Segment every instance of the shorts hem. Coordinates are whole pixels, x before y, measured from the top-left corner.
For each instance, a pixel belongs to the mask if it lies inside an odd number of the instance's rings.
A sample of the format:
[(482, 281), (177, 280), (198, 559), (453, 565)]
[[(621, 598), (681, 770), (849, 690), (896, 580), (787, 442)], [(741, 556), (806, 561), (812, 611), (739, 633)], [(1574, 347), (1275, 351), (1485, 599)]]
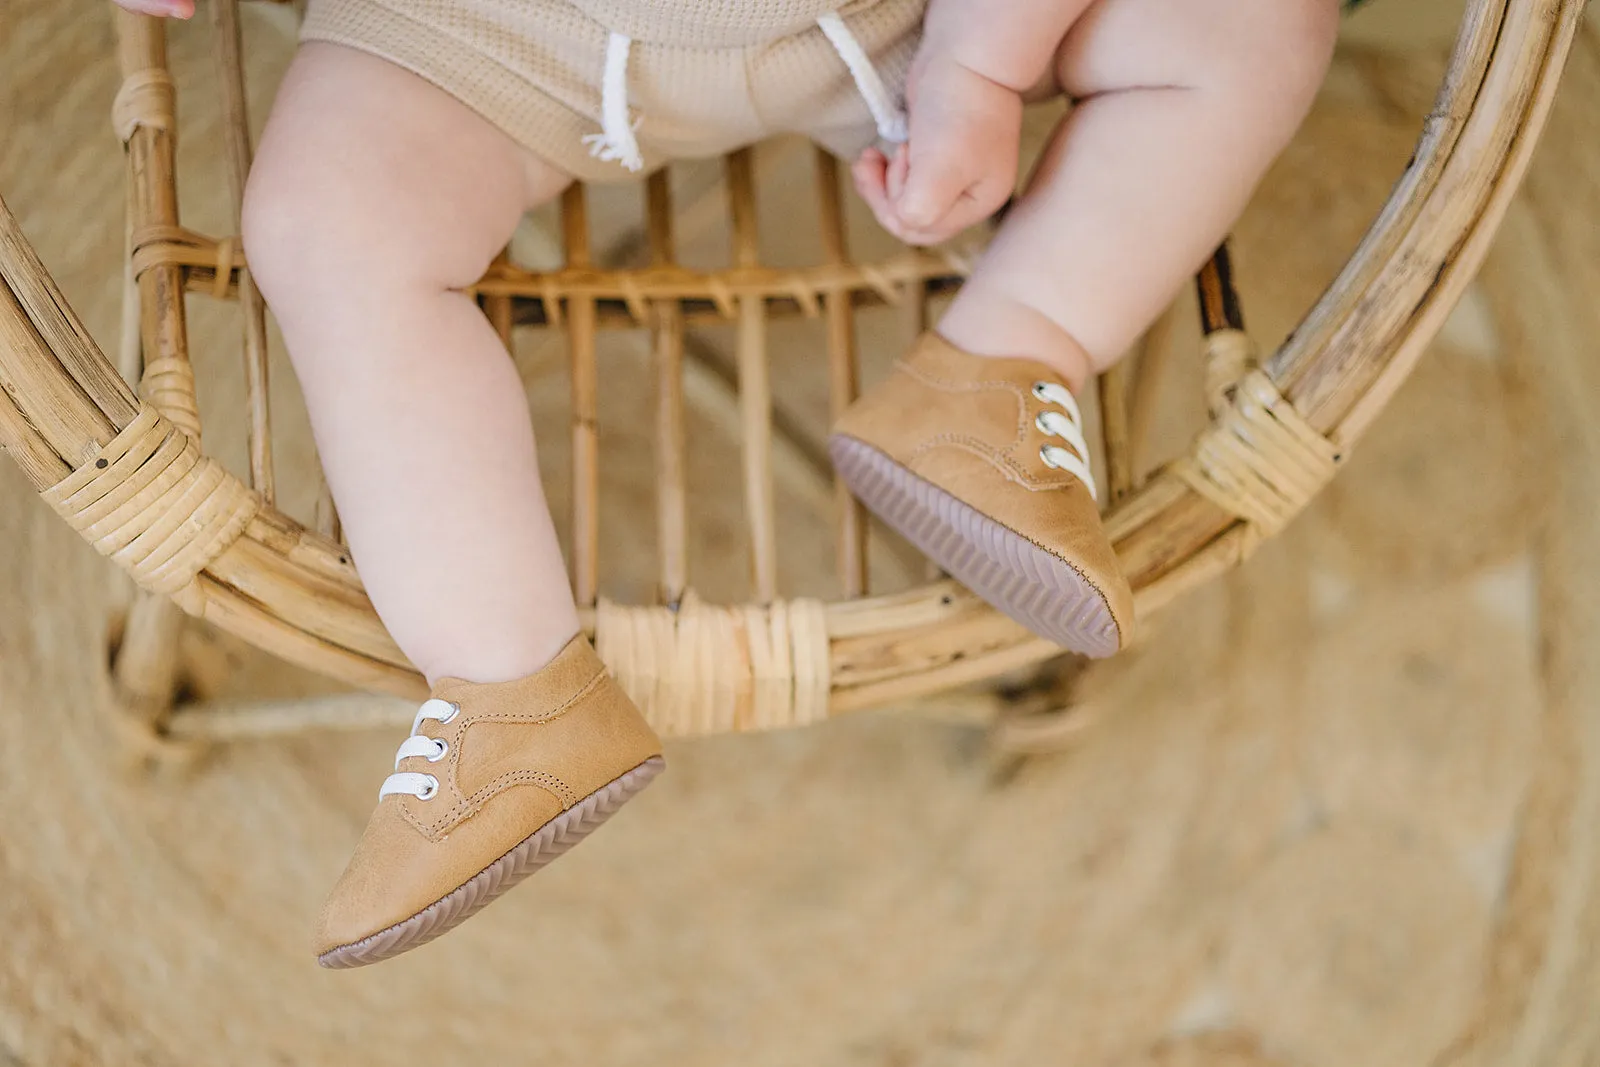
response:
[(451, 95), (507, 134), (524, 149), (579, 182), (627, 182), (668, 162), (645, 152), (645, 170), (634, 174), (618, 163), (596, 159), (583, 144), (584, 136), (599, 132), (599, 124), (575, 112), (496, 59), (377, 0), (327, 0), (311, 3), (300, 33), (300, 40), (333, 43), (373, 55), (402, 67)]

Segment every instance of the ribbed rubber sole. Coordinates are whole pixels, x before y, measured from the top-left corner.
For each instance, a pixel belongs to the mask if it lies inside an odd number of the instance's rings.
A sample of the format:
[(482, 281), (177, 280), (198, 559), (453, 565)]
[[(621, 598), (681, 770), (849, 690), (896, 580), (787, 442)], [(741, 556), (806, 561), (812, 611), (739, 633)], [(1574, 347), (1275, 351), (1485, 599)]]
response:
[(332, 950), (318, 957), (321, 966), (332, 969), (352, 968), (378, 962), (429, 942), (466, 920), (502, 894), (577, 844), (652, 780), (666, 766), (660, 756), (650, 758), (561, 813), (458, 888), (414, 916), (361, 940)]
[(1097, 587), (1069, 563), (918, 476), (881, 451), (851, 436), (833, 435), (828, 447), (837, 472), (865, 506), (977, 595), (1036, 634), (1081, 654), (1100, 659), (1116, 653), (1120, 645), (1119, 630), (1106, 600)]

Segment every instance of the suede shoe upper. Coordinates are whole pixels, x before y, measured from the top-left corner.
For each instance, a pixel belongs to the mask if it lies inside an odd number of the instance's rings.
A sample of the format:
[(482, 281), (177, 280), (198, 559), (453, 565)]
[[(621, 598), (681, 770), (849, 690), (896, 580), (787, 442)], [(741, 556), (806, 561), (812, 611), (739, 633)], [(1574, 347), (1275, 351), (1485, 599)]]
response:
[[(1047, 399), (1054, 389), (1066, 390), (1065, 381), (1048, 366), (1033, 360), (975, 357), (929, 331), (897, 365), (890, 377), (864, 394), (838, 421), (833, 432), (872, 446), (918, 476), (1072, 566), (1101, 592), (1116, 624), (1120, 645), (1127, 645), (1133, 624), (1133, 597), (1099, 517), (1098, 506), (1088, 485), (1078, 475), (1049, 465), (1041, 451), (1066, 445), (1062, 438), (1041, 425), (1041, 414), (1060, 407)], [(1086, 468), (1090, 457), (1079, 455)]]
[(580, 635), (539, 672), (525, 678), (497, 684), (476, 684), (455, 679), (440, 680), (432, 695), (457, 709), (447, 721), (418, 720), (420, 732), (446, 746), (436, 761), (422, 754), (397, 761), (399, 771), (433, 776), (438, 785), (430, 797), (393, 793), (380, 801), (349, 864), (324, 905), (316, 936), (317, 955), (357, 942), (413, 917), (458, 888), (564, 811), (662, 751), (658, 738), (607, 671), (587, 640)]

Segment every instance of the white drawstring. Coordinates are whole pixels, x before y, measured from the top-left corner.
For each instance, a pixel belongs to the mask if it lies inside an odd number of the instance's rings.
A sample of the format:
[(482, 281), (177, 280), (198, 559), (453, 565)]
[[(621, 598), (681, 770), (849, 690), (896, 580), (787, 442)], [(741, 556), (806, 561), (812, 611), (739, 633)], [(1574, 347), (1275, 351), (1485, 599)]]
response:
[(908, 123), (906, 113), (891, 96), (876, 68), (860, 43), (837, 12), (830, 12), (818, 18), (818, 25), (849, 70), (874, 120), (881, 138), (894, 144), (904, 143), (908, 138)]
[(627, 35), (611, 32), (608, 40), (602, 84), (602, 132), (582, 137), (583, 143), (589, 146), (592, 156), (603, 161), (616, 161), (631, 172), (643, 170), (643, 161), (635, 134), (637, 123), (630, 120), (627, 87), (627, 70), (632, 41)]
[(1066, 388), (1051, 382), (1036, 382), (1032, 391), (1039, 400), (1057, 405), (1065, 410), (1066, 414), (1051, 410), (1042, 411), (1035, 420), (1036, 427), (1047, 435), (1062, 438), (1073, 451), (1048, 443), (1040, 448), (1040, 458), (1047, 466), (1064, 471), (1076, 477), (1087, 487), (1092, 499), (1098, 500), (1097, 488), (1088, 463), (1089, 451), (1082, 429), (1082, 415), (1076, 400)]
[[(593, 157), (608, 162), (618, 162), (630, 172), (639, 172), (644, 165), (635, 132), (641, 120), (631, 120), (629, 114), (627, 71), (633, 40), (626, 35), (611, 31), (608, 39), (602, 83), (601, 132), (585, 135), (582, 139)], [(908, 137), (908, 117), (889, 91), (865, 50), (839, 14), (831, 11), (818, 19), (818, 25), (847, 67), (873, 118), (881, 139), (893, 143), (904, 143)]]

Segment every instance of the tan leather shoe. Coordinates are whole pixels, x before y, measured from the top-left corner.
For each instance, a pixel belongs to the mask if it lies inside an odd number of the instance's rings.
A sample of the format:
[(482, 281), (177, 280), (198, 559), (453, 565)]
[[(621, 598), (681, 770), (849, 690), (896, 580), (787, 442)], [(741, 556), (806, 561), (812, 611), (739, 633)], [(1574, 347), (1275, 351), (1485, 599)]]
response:
[(977, 358), (932, 333), (925, 334), (885, 381), (870, 390), (841, 417), (830, 440), (830, 454), (840, 475), (866, 506), (974, 592), (1034, 632), (1075, 651), (1098, 658), (1111, 655), (1127, 644), (1133, 619), (1132, 594), (1101, 523), (1078, 406), (1062, 379), (1047, 366), (1031, 360)]
[(659, 739), (606, 670), (586, 638), (578, 636), (545, 668), (526, 678), (498, 684), (475, 684), (455, 679), (441, 680), (419, 711), (354, 856), (326, 902), (318, 926), (316, 951), (321, 965), (337, 969), (373, 963), (422, 944), (446, 932), (582, 839), (664, 768)]

